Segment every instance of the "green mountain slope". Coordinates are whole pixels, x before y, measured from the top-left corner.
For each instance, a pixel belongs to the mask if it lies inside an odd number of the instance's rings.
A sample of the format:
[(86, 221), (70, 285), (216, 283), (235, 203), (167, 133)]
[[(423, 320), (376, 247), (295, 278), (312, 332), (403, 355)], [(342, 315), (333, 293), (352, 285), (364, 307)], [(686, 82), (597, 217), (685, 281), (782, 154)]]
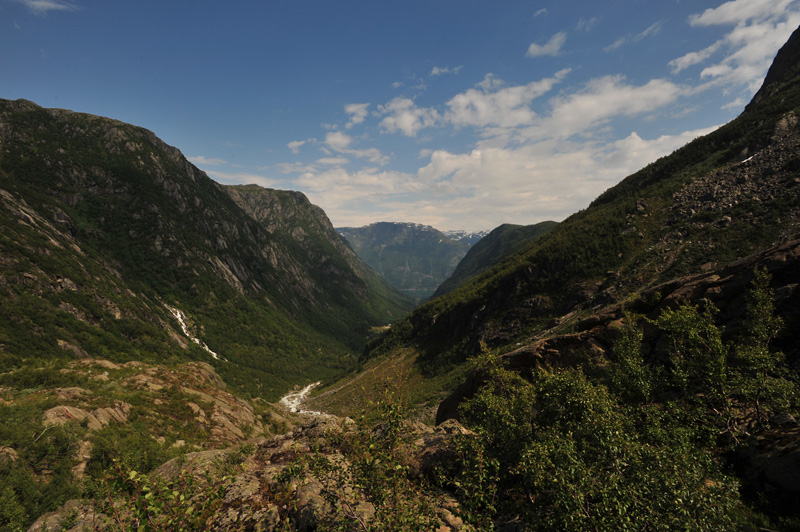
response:
[(454, 239), (429, 226), (407, 223), (381, 222), (358, 228), (339, 228), (338, 232), (346, 239), (355, 252), (390, 284), (408, 296), (420, 300), (429, 297), (444, 280), (451, 274), (471, 246), (468, 242)]
[(796, 237), (800, 226), (798, 169), (800, 165), (798, 123), (800, 108), (800, 70), (797, 63), (781, 59), (797, 50), (796, 34), (778, 55), (779, 75), (772, 68), (764, 87), (739, 118), (640, 170), (597, 198), (590, 207), (568, 218), (552, 231), (450, 293), (421, 306), (370, 351), (369, 357), (411, 342), (420, 347), (432, 370), (461, 362), (469, 354), (477, 351), (480, 340), (497, 347), (524, 340), (549, 328), (553, 319), (618, 301), (661, 282), (716, 264), (724, 263)]
[[(250, 392), (273, 398), (298, 381), (331, 377), (352, 367), (352, 352), (360, 351), (371, 327), (394, 320), (410, 309), (410, 302), (384, 284), (340, 241), (322, 212), (300, 194), (247, 187), (219, 186), (149, 131), (109, 119), (61, 110), (47, 110), (25, 101), (1, 101), (0, 106), (0, 244), (1, 352), (13, 364), (27, 357), (87, 356), (117, 361), (201, 359), (213, 363), (226, 380)], [(188, 330), (217, 354), (218, 358), (187, 338), (169, 305), (185, 314)]]
[(504, 224), (495, 229), (475, 244), (467, 253), (450, 276), (438, 288), (432, 297), (438, 297), (447, 293), (501, 260), (505, 256), (532, 242), (557, 226), (556, 222), (546, 221), (534, 225), (524, 226), (509, 224)]
[(318, 408), (358, 405), (358, 394), (350, 394), (350, 387), (372, 389), (401, 368), (412, 400), (432, 416), (441, 400), (461, 384), (469, 370), (464, 362), (486, 347), (502, 353), (522, 349), (551, 336), (575, 331), (583, 321), (610, 305), (628, 302), (664, 283), (700, 271), (715, 271), (737, 259), (795, 239), (800, 235), (800, 127), (800, 65), (787, 59), (800, 48), (800, 37), (795, 34), (779, 53), (763, 87), (743, 113), (734, 121), (643, 168), (597, 198), (588, 208), (568, 218), (551, 231), (510, 254), (453, 291), (420, 306), (377, 341), (370, 344), (360, 360), (365, 369), (319, 399)]

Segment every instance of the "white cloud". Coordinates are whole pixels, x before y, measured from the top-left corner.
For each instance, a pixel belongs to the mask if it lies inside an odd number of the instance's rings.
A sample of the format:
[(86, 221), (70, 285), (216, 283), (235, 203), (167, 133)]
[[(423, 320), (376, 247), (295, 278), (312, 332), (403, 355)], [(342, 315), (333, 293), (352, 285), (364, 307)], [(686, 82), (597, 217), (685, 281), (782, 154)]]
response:
[(307, 143), (306, 139), (302, 141), (292, 141), (287, 144), (287, 146), (291, 151), (294, 154), (299, 154), (300, 150), (298, 149)]
[(683, 70), (696, 64), (704, 62), (720, 49), (723, 41), (718, 41), (703, 50), (695, 52), (690, 52), (681, 57), (675, 59), (669, 62), (669, 65), (672, 69), (673, 74), (676, 74)]
[(447, 102), (448, 111), (445, 116), (449, 122), (458, 127), (466, 126), (487, 127), (485, 126), (515, 127), (532, 123), (537, 116), (530, 107), (531, 102), (536, 98), (550, 91), (552, 87), (568, 74), (570, 70), (566, 69), (556, 73), (554, 77), (532, 82), (526, 85), (501, 88), (502, 82), (489, 74), (477, 89), (470, 89), (463, 93), (457, 95)]
[[(282, 170), (296, 176), (292, 183), (323, 207), (336, 225), (362, 225), (379, 220), (416, 221), (444, 229), (490, 229), (503, 222), (532, 223), (545, 219), (561, 220), (590, 203), (598, 195), (628, 175), (716, 127), (663, 135), (659, 133), (675, 126), (671, 121), (696, 109), (698, 102), (689, 97), (716, 85), (726, 96), (718, 106), (742, 106), (741, 94), (725, 91), (736, 84), (749, 87), (753, 80), (760, 82), (773, 54), (800, 23), (800, 0), (749, 1), (733, 0), (689, 18), (692, 26), (730, 25), (717, 33), (725, 37), (671, 61), (669, 67), (674, 75), (694, 67), (703, 80), (699, 86), (667, 78), (633, 81), (621, 75), (607, 75), (574, 85), (563, 83), (570, 71), (566, 69), (546, 78), (528, 83), (507, 84), (489, 72), (479, 84), (423, 108), (411, 97), (397, 97), (378, 107), (344, 108), (350, 117), (377, 118), (382, 133), (399, 133), (416, 139), (415, 171), (392, 171), (378, 166), (389, 159), (376, 150), (361, 149), (367, 137), (349, 136), (345, 129), (329, 132), (319, 146), (327, 155), (312, 163), (281, 166)], [(474, 128), (475, 144), (463, 151), (431, 143), (446, 129)], [(531, 44), (527, 57), (561, 54), (564, 49), (567, 33), (561, 31), (545, 43)], [(620, 38), (614, 46), (630, 45), (664, 33), (662, 21)], [(430, 78), (456, 72), (456, 68), (436, 66), (430, 72)], [(599, 22), (594, 19), (580, 19), (576, 31), (588, 31)], [(630, 118), (647, 119), (649, 127), (632, 131)], [(408, 77), (406, 90), (422, 78)], [(450, 138), (460, 138), (473, 132), (457, 131)], [(423, 131), (436, 127), (422, 143)], [(366, 167), (355, 170), (358, 156)]]
[(527, 50), (526, 57), (555, 56), (559, 54), (566, 40), (567, 32), (559, 32), (552, 37), (548, 42), (543, 45), (532, 43)]
[(690, 24), (706, 26), (713, 25), (726, 25), (741, 24), (753, 19), (759, 20), (786, 13), (789, 7), (796, 0), (731, 0), (715, 8), (706, 9), (703, 13), (691, 15), (689, 20)]
[(410, 98), (397, 97), (388, 102), (386, 105), (379, 106), (378, 113), (385, 116), (380, 123), (380, 127), (387, 133), (402, 132), (405, 136), (413, 137), (422, 129), (435, 126), (441, 117), (436, 109), (423, 108), (417, 107), (415, 103)]
[(606, 167), (623, 170), (626, 174), (634, 172), (660, 157), (670, 153), (697, 138), (715, 130), (720, 126), (713, 126), (705, 128), (683, 132), (676, 135), (665, 135), (652, 140), (644, 140), (636, 132), (632, 132), (629, 136), (616, 141), (608, 146), (605, 154), (600, 157)]
[(386, 207), (387, 202), (396, 204), (400, 198), (419, 193), (424, 190), (424, 186), (417, 181), (412, 174), (393, 171), (382, 171), (374, 167), (363, 168), (352, 173), (340, 167), (319, 171), (310, 171), (302, 173), (292, 180), (292, 188), (304, 191), (310, 198), (312, 202), (321, 206), (332, 219), (337, 226), (362, 225), (379, 220), (386, 220), (383, 216), (390, 215), (391, 210)]
[(332, 155), (309, 165), (286, 165), (281, 168), (298, 176), (291, 182), (323, 207), (336, 225), (362, 225), (379, 220), (415, 221), (443, 228), (490, 229), (503, 222), (532, 223), (545, 219), (561, 220), (634, 171), (681, 146), (704, 131), (693, 131), (650, 139), (628, 131), (627, 136), (606, 142), (607, 132), (601, 128), (616, 118), (649, 114), (666, 109), (689, 90), (661, 78), (642, 84), (631, 84), (623, 76), (608, 76), (591, 80), (578, 89), (555, 96), (535, 112), (531, 105), (569, 75), (566, 69), (548, 78), (518, 86), (507, 86), (495, 76), (488, 73), (481, 83), (449, 100), (442, 115), (432, 108), (420, 108), (409, 98), (395, 98), (373, 113), (382, 118), (381, 126), (385, 132), (400, 132), (412, 137), (426, 127), (449, 125), (476, 128), (481, 139), (476, 148), (464, 153), (425, 148), (417, 153), (423, 163), (416, 172), (383, 171), (374, 166), (351, 171), (342, 167), (347, 155), (362, 156), (367, 150), (356, 150), (357, 139), (342, 131), (328, 132), (323, 145)]
[(530, 127), (521, 132), (522, 136), (531, 139), (558, 138), (565, 139), (577, 134), (588, 135), (595, 128), (606, 123), (613, 118), (621, 116), (631, 117), (658, 110), (676, 101), (685, 89), (667, 80), (656, 79), (639, 86), (627, 84), (622, 76), (607, 76), (589, 81), (582, 90), (555, 98), (551, 100), (552, 111), (549, 116), (543, 118)]
[(216, 158), (208, 158), (204, 156), (200, 155), (195, 157), (187, 157), (187, 159), (196, 165), (201, 166), (218, 166), (228, 164), (227, 160)]
[(327, 133), (324, 142), (328, 146), (334, 150), (340, 152), (344, 151), (352, 143), (353, 139), (350, 135), (340, 131), (336, 131)]
[[(354, 139), (347, 134), (341, 131), (328, 132), (323, 142), (325, 146), (338, 153), (366, 159), (372, 163), (382, 165), (387, 163), (389, 158), (381, 153), (377, 148), (357, 149), (350, 147)], [(330, 151), (324, 150), (329, 155)]]
[(318, 168), (312, 164), (307, 164), (299, 162), (295, 162), (293, 163), (279, 163), (277, 167), (282, 173), (287, 174), (298, 174), (303, 173), (314, 172), (318, 171)]
[(444, 229), (490, 229), (502, 223), (532, 223), (546, 219), (561, 220), (589, 203), (598, 195), (625, 177), (661, 156), (666, 155), (700, 135), (705, 134), (716, 128), (707, 128), (647, 139), (634, 132), (609, 144), (592, 140), (576, 141), (548, 138), (512, 147), (479, 148), (463, 153), (455, 153), (445, 150), (420, 150), (419, 155), (429, 161), (415, 172), (383, 171), (373, 166), (350, 172), (340, 167), (324, 168), (295, 166), (292, 187), (306, 192), (313, 202), (322, 206), (337, 226), (359, 226), (379, 220), (413, 221)]
[(732, 0), (689, 17), (691, 26), (734, 26), (724, 37), (702, 50), (690, 52), (669, 62), (674, 74), (692, 66), (703, 64), (717, 54), (723, 52), (722, 60), (705, 66), (701, 72), (701, 76), (716, 85), (731, 87), (744, 87), (751, 94), (758, 89), (775, 53), (800, 24), (800, 3), (796, 0)]
[(534, 13), (533, 17), (536, 18), (543, 15), (547, 14), (548, 10), (546, 8), (542, 8), (540, 9)]
[[(427, 186), (426, 202), (440, 205), (439, 211), (448, 213), (447, 227), (468, 229), (492, 228), (502, 222), (529, 223), (545, 219), (561, 220), (586, 205), (606, 189), (618, 183), (620, 179), (632, 173), (661, 156), (668, 154), (700, 135), (705, 134), (716, 128), (706, 128), (647, 140), (634, 133), (609, 145), (591, 142), (571, 143), (549, 139), (515, 148), (476, 149), (459, 155), (440, 149), (431, 154), (430, 163), (419, 170), (417, 178)], [(447, 194), (445, 198), (437, 199), (437, 191)], [(498, 213), (502, 213), (502, 219), (498, 220)]]
[(726, 104), (721, 107), (723, 109), (733, 109), (738, 110), (743, 108), (747, 103), (743, 98), (738, 98)]
[(430, 74), (430, 76), (434, 77), (446, 74), (458, 74), (463, 67), (463, 66), (454, 67), (452, 69), (448, 67), (438, 67), (434, 66)]
[(367, 110), (370, 104), (368, 103), (363, 103), (359, 104), (349, 104), (345, 106), (345, 111), (350, 117), (350, 121), (345, 125), (346, 129), (349, 129), (356, 125), (360, 124), (364, 122), (368, 114)]
[(487, 73), (481, 82), (477, 84), (478, 87), (487, 92), (501, 87), (504, 83), (501, 79), (497, 78), (493, 73)]
[(324, 157), (326, 158), (321, 158), (316, 161), (317, 165), (318, 164), (333, 166), (341, 166), (350, 162), (349, 158), (343, 157)]
[(44, 15), (51, 11), (72, 11), (80, 9), (80, 7), (74, 4), (69, 3), (62, 0), (17, 0), (18, 2), (23, 4), (29, 8), (35, 15)]
[(645, 38), (657, 35), (660, 33), (663, 27), (663, 22), (660, 21), (653, 24), (643, 31), (632, 38), (635, 43), (642, 40)]

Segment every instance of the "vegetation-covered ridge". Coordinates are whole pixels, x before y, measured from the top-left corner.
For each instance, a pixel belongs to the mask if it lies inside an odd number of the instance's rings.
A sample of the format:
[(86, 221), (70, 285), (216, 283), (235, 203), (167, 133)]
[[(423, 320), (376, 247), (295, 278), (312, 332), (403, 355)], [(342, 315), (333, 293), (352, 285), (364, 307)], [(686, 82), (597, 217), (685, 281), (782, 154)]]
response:
[(438, 297), (447, 293), (499, 262), (507, 255), (512, 254), (520, 248), (528, 245), (557, 226), (557, 222), (547, 221), (527, 226), (522, 226), (510, 224), (503, 224), (492, 231), (475, 244), (467, 253), (450, 276), (438, 288), (432, 297)]
[(800, 71), (796, 62), (783, 60), (796, 54), (798, 37), (796, 33), (780, 52), (766, 84), (746, 110), (734, 121), (643, 168), (597, 198), (588, 208), (568, 218), (550, 232), (503, 259), (453, 291), (422, 305), (367, 351), (368, 358), (414, 343), (434, 368), (445, 368), (451, 359), (458, 363), (466, 353), (476, 353), (481, 340), (497, 348), (528, 341), (550, 328), (553, 320), (566, 316), (580, 317), (596, 307), (626, 300), (630, 295), (679, 276), (725, 263), (797, 237), (800, 226), (799, 194), (798, 115), (800, 108)]
[[(0, 295), (3, 301), (0, 324), (0, 355), (7, 365), (21, 367), (27, 359), (88, 356), (116, 361), (207, 360), (236, 387), (273, 399), (298, 382), (334, 377), (351, 368), (371, 329), (404, 315), (412, 303), (391, 289), (343, 244), (324, 215), (301, 194), (250, 187), (222, 187), (149, 131), (106, 118), (60, 110), (49, 110), (21, 100), (0, 102)], [(219, 361), (187, 339), (167, 305), (183, 311), (193, 334), (220, 356)]]

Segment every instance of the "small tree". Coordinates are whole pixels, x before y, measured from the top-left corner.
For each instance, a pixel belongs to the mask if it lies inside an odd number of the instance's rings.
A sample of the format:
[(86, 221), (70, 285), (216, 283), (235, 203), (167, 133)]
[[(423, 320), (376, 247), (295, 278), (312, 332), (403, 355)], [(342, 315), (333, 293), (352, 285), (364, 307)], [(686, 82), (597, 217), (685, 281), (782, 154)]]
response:
[(619, 337), (613, 345), (613, 355), (614, 361), (611, 367), (611, 378), (614, 391), (621, 397), (629, 402), (638, 403), (648, 402), (652, 399), (653, 385), (653, 369), (645, 363), (641, 354), (641, 348), (643, 337), (643, 332), (638, 326), (634, 316), (626, 314), (624, 324), (621, 329)]
[(721, 332), (714, 322), (714, 317), (718, 309), (708, 302), (703, 310), (692, 304), (686, 304), (675, 310), (666, 309), (653, 323), (668, 335), (670, 346), (669, 359), (672, 365), (672, 382), (678, 389), (684, 399), (696, 397), (701, 394), (709, 399), (714, 406), (726, 405), (727, 393), (727, 363), (729, 348), (723, 341)]
[(747, 406), (752, 409), (756, 426), (763, 425), (768, 420), (768, 411), (773, 408), (786, 405), (795, 387), (787, 380), (783, 378), (785, 359), (783, 353), (770, 350), (770, 343), (780, 331), (783, 326), (783, 320), (775, 314), (773, 291), (769, 288), (770, 276), (765, 269), (754, 271), (754, 278), (747, 296), (747, 307), (746, 316), (735, 349), (737, 372), (736, 376), (737, 386)]

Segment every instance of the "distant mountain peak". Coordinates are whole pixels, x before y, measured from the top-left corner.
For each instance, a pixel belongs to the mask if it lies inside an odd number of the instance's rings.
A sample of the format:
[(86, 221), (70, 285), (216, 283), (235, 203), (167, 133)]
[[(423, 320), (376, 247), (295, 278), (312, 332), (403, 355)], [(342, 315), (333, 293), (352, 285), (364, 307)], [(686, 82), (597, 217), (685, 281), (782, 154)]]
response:
[(410, 222), (376, 222), (363, 227), (342, 227), (337, 229), (338, 234), (345, 238), (356, 253), (388, 282), (405, 294), (420, 300), (429, 297), (436, 289), (453, 271), (473, 243), (469, 238), (480, 239), (476, 234), (463, 231), (452, 231), (442, 232), (432, 226)]

